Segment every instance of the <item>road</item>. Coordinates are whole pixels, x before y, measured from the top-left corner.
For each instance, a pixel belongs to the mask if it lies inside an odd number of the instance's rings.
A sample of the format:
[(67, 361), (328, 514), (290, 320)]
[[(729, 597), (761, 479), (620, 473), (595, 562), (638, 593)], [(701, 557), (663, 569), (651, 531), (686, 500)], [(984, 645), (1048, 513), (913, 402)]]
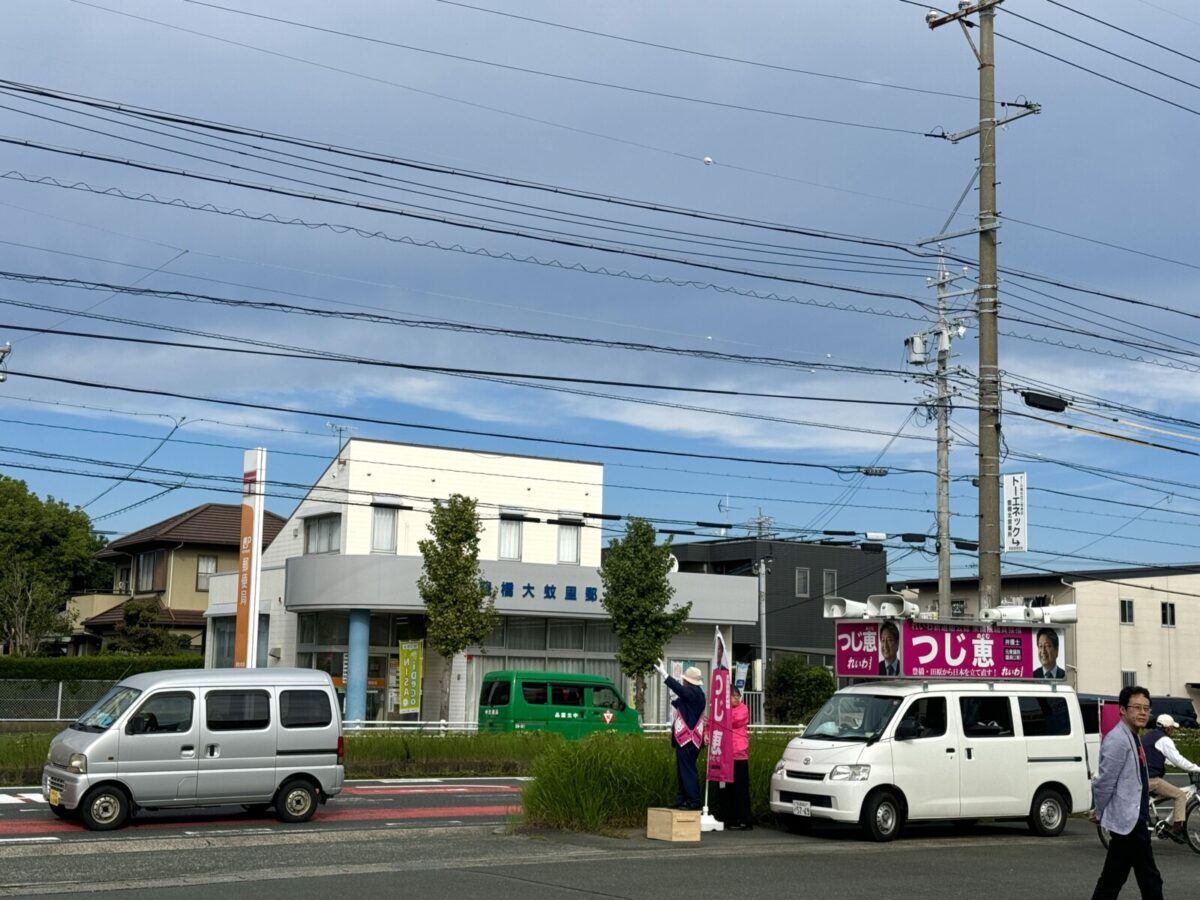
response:
[[(706, 833), (698, 846), (649, 841), (637, 831), (614, 837), (512, 830), (520, 783), (507, 778), (417, 782), (355, 782), (308, 824), (287, 826), (273, 819), (230, 810), (178, 816), (159, 813), (139, 817), (130, 828), (99, 834), (53, 819), (43, 806), (9, 792), (0, 796), (0, 896), (78, 895), (116, 892), (123, 898), (179, 898), (246, 897), (326, 900), (341, 895), (453, 898), (486, 896), (490, 900), (546, 900), (550, 898), (593, 897), (659, 900), (714, 898), (769, 900), (800, 897), (956, 900), (981, 894), (992, 900), (1049, 896), (1060, 898), (1088, 897), (1105, 855), (1091, 826), (1076, 818), (1060, 838), (1039, 840), (1018, 824), (981, 825), (974, 828), (914, 827), (890, 845), (863, 842), (855, 829), (826, 827), (802, 837), (761, 827), (750, 832)], [(1200, 855), (1163, 840), (1154, 846), (1170, 898), (1200, 897)], [(1124, 895), (1137, 896), (1131, 884)]]

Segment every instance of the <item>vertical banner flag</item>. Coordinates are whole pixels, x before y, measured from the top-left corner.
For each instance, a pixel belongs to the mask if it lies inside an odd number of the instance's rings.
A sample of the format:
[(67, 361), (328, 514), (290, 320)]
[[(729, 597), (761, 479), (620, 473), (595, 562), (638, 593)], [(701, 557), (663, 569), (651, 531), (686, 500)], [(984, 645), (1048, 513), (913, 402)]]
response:
[(1003, 474), (1004, 534), (1004, 544), (1003, 548), (1005, 552), (1028, 551), (1026, 487), (1026, 473)]
[(729, 692), (731, 671), (729, 659), (720, 629), (716, 626), (711, 678), (710, 713), (708, 726), (709, 742), (707, 761), (707, 777), (709, 781), (732, 782), (734, 775), (733, 753), (729, 733)]
[(238, 572), (234, 661), (234, 667), (251, 668), (256, 667), (259, 611), (259, 576), (263, 526), (266, 450), (259, 448), (244, 452), (243, 469), (243, 491), (240, 522), (240, 546)]
[(423, 641), (412, 641), (399, 643), (398, 706), (397, 713), (420, 713), (420, 705), (423, 675)]

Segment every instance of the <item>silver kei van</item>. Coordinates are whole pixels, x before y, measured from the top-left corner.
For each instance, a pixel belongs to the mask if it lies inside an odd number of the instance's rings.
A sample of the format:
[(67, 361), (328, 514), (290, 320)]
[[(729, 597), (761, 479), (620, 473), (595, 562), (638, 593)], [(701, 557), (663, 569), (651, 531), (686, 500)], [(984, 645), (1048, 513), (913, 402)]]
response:
[(272, 806), (282, 822), (303, 822), (312, 818), (318, 805), (340, 792), (344, 779), (344, 747), (340, 710), (329, 674), (311, 669), (269, 668), (259, 669), (172, 670), (138, 674), (122, 680), (82, 716), (52, 740), (42, 778), (42, 792), (53, 813), (61, 818), (79, 816), (90, 830), (108, 830), (120, 827), (138, 810), (234, 805), (262, 811)]

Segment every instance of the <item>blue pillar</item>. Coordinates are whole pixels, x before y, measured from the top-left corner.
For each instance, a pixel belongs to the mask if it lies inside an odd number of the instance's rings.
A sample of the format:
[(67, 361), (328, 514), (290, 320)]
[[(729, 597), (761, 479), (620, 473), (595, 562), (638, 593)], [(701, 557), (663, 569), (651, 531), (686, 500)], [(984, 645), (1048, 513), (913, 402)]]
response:
[(366, 700), (369, 636), (370, 610), (362, 609), (352, 609), (349, 614), (349, 637), (346, 686), (345, 717), (347, 721), (363, 720), (366, 715)]

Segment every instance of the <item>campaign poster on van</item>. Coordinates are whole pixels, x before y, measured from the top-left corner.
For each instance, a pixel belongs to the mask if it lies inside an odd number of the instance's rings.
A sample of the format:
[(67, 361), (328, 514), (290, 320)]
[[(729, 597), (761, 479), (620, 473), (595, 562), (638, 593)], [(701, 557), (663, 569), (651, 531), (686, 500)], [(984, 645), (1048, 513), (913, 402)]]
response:
[[(1056, 628), (1019, 627), (984, 623), (951, 624), (921, 621), (888, 619), (845, 622), (838, 622), (836, 628), (836, 672), (841, 677), (891, 676), (920, 678), (1043, 679), (1059, 680), (1065, 678), (1065, 669), (1060, 654), (1064, 630)], [(892, 645), (898, 636), (898, 650)]]

